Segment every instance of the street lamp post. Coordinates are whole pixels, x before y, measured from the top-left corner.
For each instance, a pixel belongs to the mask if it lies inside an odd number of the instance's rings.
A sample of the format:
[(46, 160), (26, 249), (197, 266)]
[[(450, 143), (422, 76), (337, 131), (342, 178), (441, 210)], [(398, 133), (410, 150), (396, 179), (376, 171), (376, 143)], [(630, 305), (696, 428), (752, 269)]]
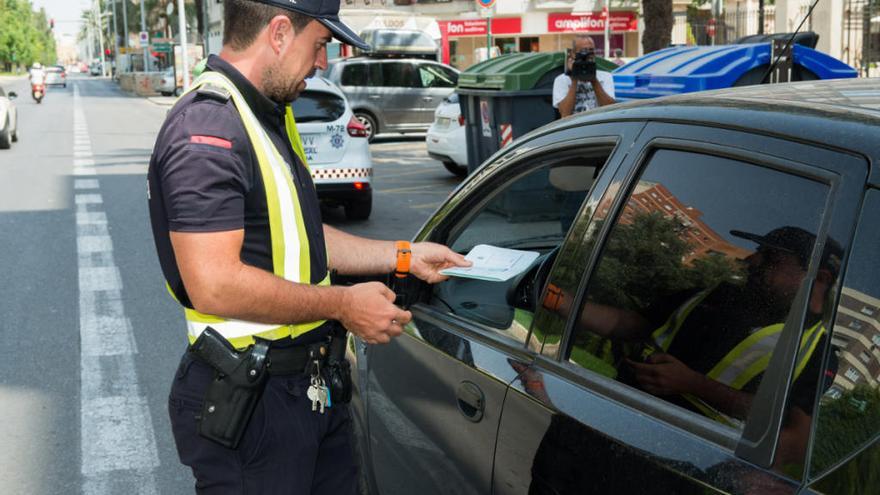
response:
[(188, 64), (187, 34), (186, 29), (186, 15), (184, 3), (184, 0), (177, 0), (178, 10), (179, 30), (181, 49), (182, 68), (183, 76), (183, 91), (186, 91), (190, 85), (190, 76)]
[(119, 53), (118, 32), (117, 15), (116, 4), (116, 0), (112, 0), (113, 31), (114, 51), (114, 66), (118, 68)]
[(98, 33), (99, 46), (102, 72), (102, 76), (106, 77), (106, 63), (104, 51), (102, 17), (99, 13), (100, 9), (100, 0), (95, 0), (93, 4), (93, 15)]

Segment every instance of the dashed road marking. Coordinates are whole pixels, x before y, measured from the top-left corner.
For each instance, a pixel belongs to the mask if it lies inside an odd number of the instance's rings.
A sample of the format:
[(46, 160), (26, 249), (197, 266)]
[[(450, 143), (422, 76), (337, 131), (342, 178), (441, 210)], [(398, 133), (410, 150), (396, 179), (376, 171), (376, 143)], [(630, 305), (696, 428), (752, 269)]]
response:
[[(155, 435), (146, 398), (140, 391), (134, 358), (137, 352), (131, 324), (125, 313), (122, 295), (123, 286), (121, 274), (114, 260), (112, 243), (98, 179), (74, 179), (74, 189), (81, 192), (75, 193), (79, 292), (81, 371), (81, 454), (82, 494), (87, 495), (107, 495), (119, 493), (158, 495), (155, 471), (159, 464)], [(74, 88), (74, 134), (76, 138), (74, 149), (73, 176), (97, 175), (86, 122), (80, 99), (79, 88), (78, 84)]]

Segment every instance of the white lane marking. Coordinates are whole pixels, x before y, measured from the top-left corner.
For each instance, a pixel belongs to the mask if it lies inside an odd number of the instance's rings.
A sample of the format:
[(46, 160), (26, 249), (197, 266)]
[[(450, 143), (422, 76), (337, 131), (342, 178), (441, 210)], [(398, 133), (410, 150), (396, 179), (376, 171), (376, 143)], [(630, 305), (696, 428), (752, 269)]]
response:
[[(89, 190), (74, 195), (76, 210), (80, 324), (81, 374), (81, 473), (83, 477), (82, 494), (87, 495), (108, 495), (122, 493), (158, 495), (155, 471), (159, 465), (158, 452), (147, 400), (140, 390), (134, 357), (137, 351), (131, 323), (125, 314), (122, 292), (123, 286), (120, 272), (114, 261), (113, 249), (98, 179), (76, 179), (73, 186), (77, 190)], [(73, 175), (97, 175), (77, 84), (74, 88), (74, 130), (77, 141), (74, 151)]]
[(75, 197), (75, 204), (79, 205), (92, 204), (99, 204), (103, 203), (102, 195), (98, 194), (76, 194)]
[(74, 181), (74, 189), (78, 190), (95, 189), (99, 189), (99, 184), (98, 180), (94, 179), (79, 179)]

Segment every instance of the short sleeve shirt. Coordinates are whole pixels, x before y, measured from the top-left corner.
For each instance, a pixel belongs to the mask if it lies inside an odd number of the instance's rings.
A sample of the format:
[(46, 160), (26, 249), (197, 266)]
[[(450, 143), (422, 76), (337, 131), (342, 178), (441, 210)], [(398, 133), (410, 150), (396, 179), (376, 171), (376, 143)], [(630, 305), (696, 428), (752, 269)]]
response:
[[(212, 232), (244, 230), (244, 242), (240, 256), (244, 263), (271, 272), (273, 268), (271, 239), (265, 190), (259, 165), (239, 113), (231, 98), (194, 91), (183, 97), (170, 111), (156, 141), (148, 172), (149, 207), (155, 243), (164, 276), (180, 302), (187, 307), (192, 307), (179, 273), (170, 240), (169, 232)], [(310, 241), (311, 283), (316, 284), (326, 276), (328, 268), (319, 203), (311, 176), (292, 149), (286, 133), (284, 118), (286, 108), (262, 95), (236, 68), (213, 54), (208, 60), (206, 69), (224, 74), (236, 86), (291, 169), (300, 203), (307, 234)]]
[[(592, 84), (588, 82), (577, 82), (578, 86), (575, 96), (576, 99), (573, 113), (577, 113), (593, 109), (599, 106)], [(555, 78), (553, 87), (552, 100), (552, 104), (554, 108), (558, 108), (559, 103), (566, 97), (573, 82), (570, 76), (562, 74)], [(611, 73), (604, 71), (597, 71), (596, 74), (598, 80), (609, 97), (615, 98), (615, 94), (613, 78)]]

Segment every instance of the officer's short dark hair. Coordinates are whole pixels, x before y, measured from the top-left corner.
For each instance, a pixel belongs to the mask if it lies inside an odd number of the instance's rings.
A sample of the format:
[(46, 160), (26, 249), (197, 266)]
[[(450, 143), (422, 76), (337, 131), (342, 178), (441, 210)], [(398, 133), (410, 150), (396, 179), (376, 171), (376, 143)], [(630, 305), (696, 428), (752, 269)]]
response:
[(299, 13), (250, 0), (226, 0), (224, 8), (224, 23), (223, 44), (228, 45), (235, 50), (243, 50), (250, 46), (262, 29), (269, 23), (271, 19), (279, 15), (284, 15), (289, 18), (294, 30), (298, 32), (305, 28), (313, 18)]

